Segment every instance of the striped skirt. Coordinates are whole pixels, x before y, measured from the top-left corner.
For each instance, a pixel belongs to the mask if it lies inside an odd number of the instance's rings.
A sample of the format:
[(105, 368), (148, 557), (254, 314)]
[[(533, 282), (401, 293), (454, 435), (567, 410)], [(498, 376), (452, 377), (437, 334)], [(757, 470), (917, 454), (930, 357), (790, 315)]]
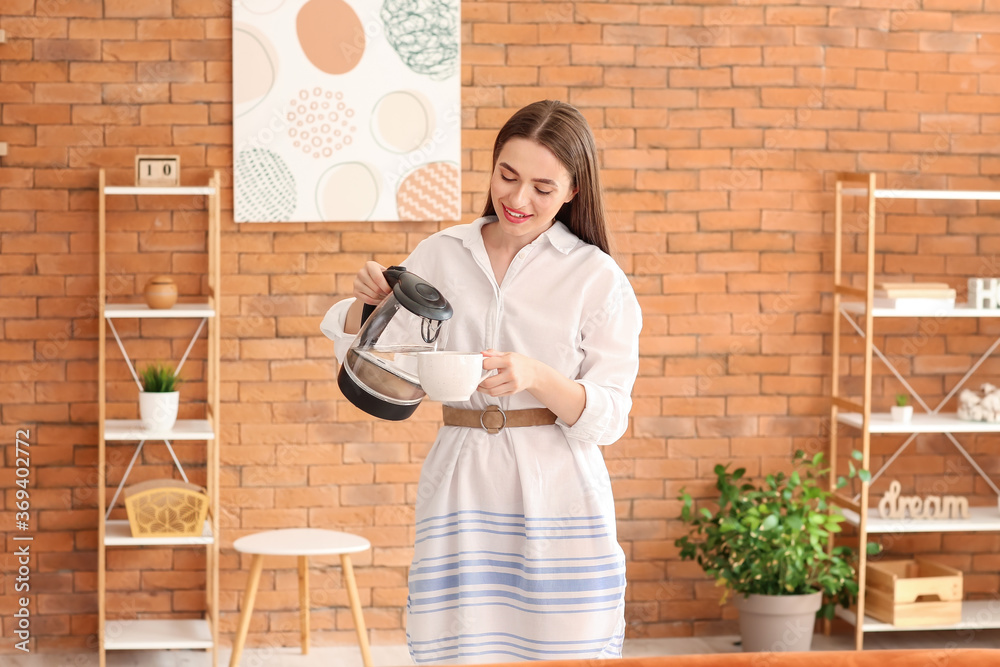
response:
[[(498, 467), (488, 479), (470, 474), (490, 469), (466, 456), (444, 470), (435, 468), (433, 450), (421, 474), (421, 487), (433, 496), (418, 501), (414, 560), (410, 569), (406, 640), (415, 663), (456, 664), (565, 659), (620, 658), (624, 632), (625, 563), (623, 553), (617, 542), (609, 484), (591, 485), (593, 461), (585, 463), (584, 483), (564, 476), (525, 480), (523, 465), (507, 471)], [(601, 459), (597, 478), (608, 476)], [(580, 471), (572, 456), (566, 466)], [(430, 488), (425, 484), (430, 476), (437, 481)]]

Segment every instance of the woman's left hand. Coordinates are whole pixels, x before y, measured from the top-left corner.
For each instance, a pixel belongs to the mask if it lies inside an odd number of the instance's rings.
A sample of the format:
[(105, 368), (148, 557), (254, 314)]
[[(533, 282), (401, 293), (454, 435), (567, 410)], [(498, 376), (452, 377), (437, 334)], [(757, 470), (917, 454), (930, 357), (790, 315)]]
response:
[(497, 370), (496, 375), (489, 376), (480, 383), (478, 390), (493, 397), (506, 396), (522, 391), (527, 391), (568, 425), (573, 425), (580, 417), (586, 405), (586, 392), (582, 384), (563, 376), (556, 370), (541, 361), (513, 352), (501, 352), (490, 349), (483, 352), (484, 357), (483, 368), (487, 370)]
[(523, 390), (530, 390), (535, 386), (540, 362), (527, 356), (512, 352), (501, 352), (490, 349), (483, 352), (484, 357), (483, 370), (497, 370), (496, 374), (488, 377), (480, 383), (478, 390), (494, 397), (514, 394)]

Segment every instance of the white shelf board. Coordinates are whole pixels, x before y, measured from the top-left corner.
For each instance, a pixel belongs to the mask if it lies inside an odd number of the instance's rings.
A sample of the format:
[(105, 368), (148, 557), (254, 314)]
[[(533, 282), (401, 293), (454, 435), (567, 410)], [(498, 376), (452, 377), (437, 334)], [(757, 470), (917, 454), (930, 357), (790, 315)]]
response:
[[(924, 625), (912, 627), (898, 627), (866, 616), (863, 625), (863, 632), (899, 632), (912, 631), (984, 629), (1000, 628), (1000, 614), (996, 613), (994, 601), (983, 600), (981, 601), (965, 601), (962, 605), (962, 620), (956, 624), (944, 624)], [(856, 625), (856, 612), (838, 606), (835, 614), (852, 625)]]
[(192, 546), (213, 544), (213, 537), (210, 522), (206, 520), (200, 537), (132, 537), (128, 520), (108, 520), (105, 524), (105, 546), (148, 546), (152, 545), (161, 546)]
[[(969, 519), (884, 519), (879, 517), (877, 509), (869, 509), (866, 531), (871, 534), (880, 533), (902, 534), (910, 533), (980, 532), (1000, 532), (1000, 508), (981, 506), (969, 508)], [(858, 513), (846, 508), (840, 508), (848, 524), (859, 526), (860, 517)]]
[(179, 303), (168, 309), (153, 309), (143, 303), (130, 303), (126, 304), (105, 304), (105, 319), (145, 318), (200, 318), (211, 317), (215, 316), (215, 310), (208, 303)]
[(213, 644), (210, 626), (206, 619), (164, 620), (107, 620), (105, 630), (105, 650), (151, 650), (174, 649), (211, 649)]
[(210, 195), (215, 194), (215, 188), (206, 186), (146, 186), (142, 187), (138, 186), (105, 186), (104, 191), (104, 195)]
[[(958, 318), (981, 318), (1000, 317), (1000, 308), (977, 308), (964, 304), (956, 304), (955, 308), (931, 310), (911, 310), (904, 308), (881, 308), (877, 307), (872, 309), (873, 317), (880, 318), (925, 317)], [(842, 302), (842, 309), (849, 314), (861, 315), (865, 314), (865, 304), (861, 302)]]
[[(875, 189), (874, 194), (876, 198), (887, 199), (958, 200), (1000, 200), (1000, 191), (976, 191), (942, 190)], [(843, 194), (854, 195), (867, 195), (868, 188), (842, 188)]]
[[(910, 422), (901, 422), (893, 420), (890, 413), (872, 413), (868, 429), (872, 433), (898, 433), (902, 434), (921, 433), (993, 433), (1000, 432), (1000, 423), (961, 420), (955, 413), (939, 413), (935, 414), (919, 413), (914, 413)], [(851, 412), (838, 412), (838, 422), (843, 423), (861, 430), (863, 419), (861, 413)]]
[(172, 441), (191, 440), (209, 440), (214, 439), (214, 434), (210, 420), (205, 419), (187, 420), (178, 420), (170, 431), (148, 431), (142, 428), (140, 420), (129, 420), (107, 419), (105, 423), (105, 431), (104, 436), (106, 441), (166, 440)]

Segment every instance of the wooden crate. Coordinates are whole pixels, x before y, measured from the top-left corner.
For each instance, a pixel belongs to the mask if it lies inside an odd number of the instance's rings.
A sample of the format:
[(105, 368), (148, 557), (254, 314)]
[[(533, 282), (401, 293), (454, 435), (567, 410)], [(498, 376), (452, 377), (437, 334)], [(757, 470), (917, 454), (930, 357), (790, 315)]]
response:
[(865, 615), (899, 627), (911, 627), (925, 625), (957, 624), (961, 619), (963, 592), (963, 575), (959, 570), (921, 558), (912, 560), (869, 562), (866, 571)]

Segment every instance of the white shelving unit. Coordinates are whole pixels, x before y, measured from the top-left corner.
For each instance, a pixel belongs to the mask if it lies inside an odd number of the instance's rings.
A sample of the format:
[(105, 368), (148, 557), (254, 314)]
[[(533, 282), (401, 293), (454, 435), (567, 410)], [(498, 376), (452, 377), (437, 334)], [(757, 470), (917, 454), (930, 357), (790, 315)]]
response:
[(104, 650), (164, 650), (171, 649), (212, 650), (216, 644), (212, 628), (206, 619), (189, 619), (171, 620), (154, 619), (150, 620), (133, 620), (109, 621), (107, 634), (104, 640)]
[[(876, 241), (875, 228), (877, 199), (1000, 201), (1000, 192), (986, 191), (902, 190), (877, 189), (875, 174), (840, 174), (836, 180), (834, 266), (831, 426), (830, 431), (831, 489), (837, 478), (837, 456), (839, 428), (845, 426), (860, 434), (862, 450), (861, 468), (871, 470), (871, 435), (876, 434), (906, 434), (910, 436), (873, 476), (872, 482), (880, 476), (920, 433), (943, 433), (1000, 497), (1000, 490), (952, 434), (1000, 432), (1000, 424), (959, 420), (955, 413), (943, 413), (939, 410), (957, 393), (978, 367), (1000, 344), (1000, 338), (992, 345), (936, 407), (928, 406), (873, 342), (875, 320), (890, 318), (1000, 318), (1000, 309), (986, 309), (963, 306), (924, 312), (873, 307), (874, 297)], [(1000, 628), (1000, 615), (996, 614), (993, 601), (964, 601), (961, 622), (957, 624), (911, 627), (899, 627), (865, 616), (866, 545), (869, 535), (888, 534), (965, 532), (1000, 532), (1000, 507), (971, 507), (969, 519), (900, 520), (880, 518), (876, 509), (871, 508), (869, 495), (870, 483), (863, 483), (857, 498), (837, 497), (846, 521), (858, 529), (860, 594), (856, 610), (837, 609), (837, 615), (854, 626), (856, 649), (862, 650), (865, 632), (882, 632)], [(842, 283), (843, 249), (843, 197), (857, 195), (867, 197), (865, 221), (866, 276), (864, 289)], [(915, 413), (910, 423), (894, 422), (888, 413), (872, 413), (873, 366), (875, 355), (883, 361), (917, 401), (925, 413)], [(864, 374), (863, 397), (860, 402), (840, 397), (840, 342), (842, 321), (846, 321), (864, 340)]]
[[(872, 534), (940, 533), (951, 532), (987, 532), (1000, 531), (1000, 510), (995, 507), (969, 507), (969, 519), (882, 519), (876, 510), (869, 508), (867, 518), (867, 533)], [(847, 508), (841, 510), (847, 522), (855, 526), (860, 526), (860, 514)]]
[(197, 537), (132, 537), (130, 528), (127, 520), (108, 520), (105, 524), (105, 534), (104, 545), (109, 546), (189, 546), (208, 545), (212, 543), (214, 539), (211, 521), (205, 520), (201, 536)]
[[(874, 433), (918, 434), (923, 433), (991, 433), (1000, 432), (1000, 424), (968, 421), (959, 419), (955, 413), (915, 413), (909, 423), (894, 421), (889, 413), (871, 413), (868, 424), (868, 432)], [(864, 415), (860, 413), (839, 413), (838, 418), (839, 422), (859, 429), (863, 428)]]
[(164, 195), (169, 196), (192, 195), (200, 195), (211, 196), (216, 194), (215, 186), (161, 186), (157, 187), (151, 186), (106, 186), (103, 191), (107, 195)]
[[(949, 630), (979, 630), (1000, 628), (1000, 615), (996, 615), (995, 602), (988, 601), (964, 601), (962, 607), (962, 620), (957, 624), (939, 624), (914, 627), (898, 627), (866, 616), (862, 628), (864, 632), (893, 632), (916, 631)], [(838, 606), (836, 615), (857, 627), (857, 615), (852, 611)]]
[[(868, 197), (871, 193), (874, 199), (936, 200), (964, 200), (987, 201), (1000, 201), (1000, 191), (971, 191), (949, 190), (873, 189), (857, 187), (853, 188), (842, 188), (841, 192), (845, 195), (859, 195)], [(846, 177), (858, 176), (865, 179), (870, 175), (860, 174), (850, 174)], [(840, 183), (849, 182), (843, 179)]]
[(134, 319), (199, 318), (214, 317), (216, 313), (213, 307), (209, 304), (188, 303), (178, 304), (169, 309), (152, 309), (144, 303), (140, 304), (136, 303), (116, 304), (105, 304), (105, 317), (109, 319)]
[[(99, 479), (107, 479), (107, 442), (138, 442), (135, 451), (116, 493), (108, 504), (106, 483), (99, 484), (98, 587), (99, 604), (98, 627), (100, 667), (106, 667), (106, 652), (117, 650), (199, 649), (210, 651), (212, 667), (217, 665), (219, 598), (219, 512), (219, 372), (220, 326), (218, 320), (220, 273), (220, 177), (216, 171), (207, 187), (146, 187), (106, 186), (104, 169), (99, 172), (99, 290), (100, 318), (106, 325), (99, 327), (99, 415)], [(107, 287), (106, 198), (110, 196), (208, 196), (207, 211), (208, 296), (201, 303), (180, 303), (169, 309), (151, 309), (144, 303), (108, 303)], [(178, 367), (178, 372), (207, 322), (207, 354), (205, 378), (207, 385), (206, 416), (202, 419), (178, 420), (170, 431), (157, 432), (144, 430), (138, 419), (107, 419), (107, 360), (106, 354), (107, 332), (110, 328), (137, 385), (139, 381), (115, 324), (115, 320), (162, 319), (201, 319)], [(186, 475), (170, 444), (174, 441), (204, 441), (206, 445), (206, 488), (209, 498), (209, 515), (199, 537), (132, 538), (128, 520), (110, 520), (110, 514), (145, 443), (162, 440), (185, 480)], [(107, 598), (107, 548), (139, 548), (159, 546), (204, 548), (206, 556), (206, 612), (203, 618), (153, 619), (108, 619)]]
[[(1000, 317), (1000, 308), (995, 309), (977, 308), (966, 305), (956, 304), (955, 308), (926, 311), (912, 311), (888, 308), (872, 308), (874, 318), (901, 318), (924, 317), (969, 318), (995, 318)], [(866, 311), (865, 304), (860, 302), (846, 302), (841, 304), (842, 312), (853, 315), (863, 315)]]
[(211, 421), (207, 419), (195, 420), (177, 420), (173, 428), (168, 431), (150, 431), (142, 428), (140, 421), (136, 420), (105, 420), (105, 441), (167, 440), (211, 440), (215, 438), (215, 430)]

